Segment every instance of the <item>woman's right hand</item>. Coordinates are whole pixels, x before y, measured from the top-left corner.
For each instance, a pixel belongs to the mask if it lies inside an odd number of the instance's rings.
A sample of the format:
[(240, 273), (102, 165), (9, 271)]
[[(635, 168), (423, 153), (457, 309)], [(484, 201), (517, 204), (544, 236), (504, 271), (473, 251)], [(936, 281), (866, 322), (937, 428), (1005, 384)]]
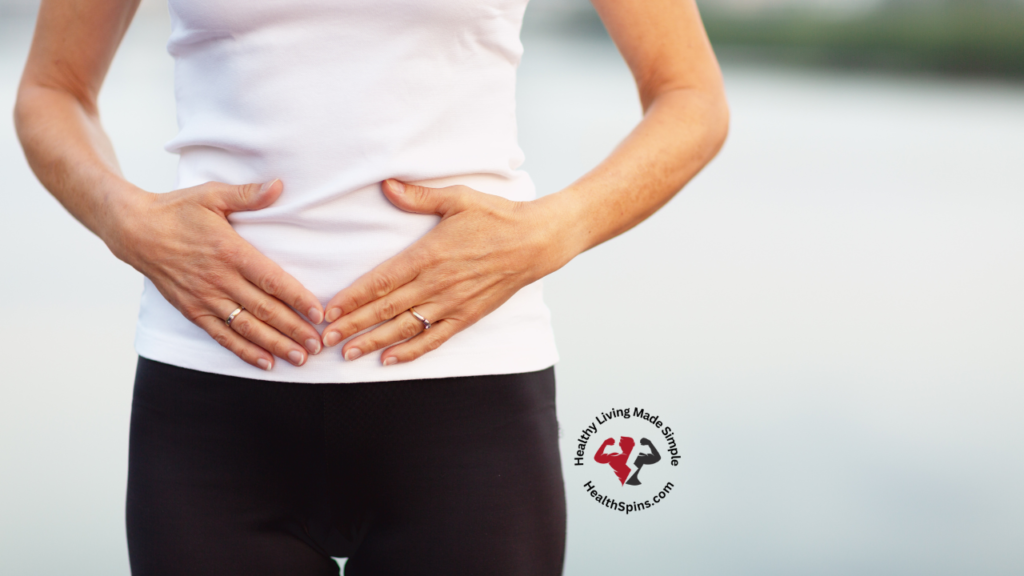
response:
[[(273, 369), (275, 355), (298, 366), (305, 363), (309, 354), (318, 354), (323, 346), (318, 331), (293, 310), (301, 310), (315, 325), (323, 321), (323, 310), (317, 298), (296, 280), (237, 234), (226, 217), (233, 212), (258, 210), (270, 206), (280, 195), (284, 186), (278, 179), (265, 184), (230, 185), (213, 182), (164, 194), (142, 193), (135, 195), (128, 214), (119, 219), (118, 233), (108, 243), (113, 253), (148, 277), (164, 297), (187, 318), (244, 361), (265, 370)], [(240, 304), (244, 309), (227, 327), (225, 320)]]

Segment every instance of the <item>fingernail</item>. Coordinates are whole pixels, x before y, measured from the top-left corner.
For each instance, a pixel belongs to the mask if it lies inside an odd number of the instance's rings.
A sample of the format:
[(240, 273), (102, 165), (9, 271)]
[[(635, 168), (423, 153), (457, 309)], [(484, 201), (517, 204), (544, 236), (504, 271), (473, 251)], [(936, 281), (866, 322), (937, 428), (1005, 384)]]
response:
[(325, 334), (323, 340), (324, 346), (329, 347), (333, 346), (338, 343), (341, 339), (340, 334), (332, 331)]
[(396, 364), (398, 361), (396, 357), (388, 357), (383, 361), (383, 365), (388, 366)]
[(323, 322), (323, 317), (322, 313), (319, 308), (315, 307), (311, 307), (307, 313), (307, 318), (315, 324), (319, 324)]
[(325, 319), (328, 322), (333, 322), (338, 319), (341, 315), (341, 310), (338, 308), (332, 308), (327, 311)]
[(305, 346), (308, 351), (312, 354), (318, 354), (321, 349), (321, 344), (319, 340), (312, 338), (305, 340)]
[(257, 365), (263, 370), (268, 371), (271, 369), (271, 363), (267, 359), (263, 358), (259, 358), (257, 361)]
[(273, 179), (273, 180), (263, 183), (259, 191), (260, 195), (261, 194), (267, 191), (277, 180), (278, 179)]
[(303, 361), (303, 354), (297, 350), (293, 350), (288, 353), (288, 357), (291, 362), (296, 365), (302, 365)]
[(405, 190), (405, 185), (397, 180), (392, 179), (389, 180), (392, 192), (398, 194), (403, 194)]
[(351, 348), (346, 352), (344, 356), (347, 361), (352, 361), (362, 356), (362, 351), (357, 348)]

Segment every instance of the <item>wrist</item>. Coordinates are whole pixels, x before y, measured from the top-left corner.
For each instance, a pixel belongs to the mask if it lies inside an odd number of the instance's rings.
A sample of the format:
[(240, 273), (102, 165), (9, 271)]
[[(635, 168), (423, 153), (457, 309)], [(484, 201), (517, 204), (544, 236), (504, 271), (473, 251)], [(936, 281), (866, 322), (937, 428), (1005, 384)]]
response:
[(591, 247), (588, 243), (589, 234), (587, 220), (579, 203), (564, 191), (539, 198), (528, 203), (534, 213), (532, 217), (537, 224), (538, 235), (545, 257), (541, 259), (545, 268), (540, 276), (549, 274), (561, 268), (578, 255)]
[(134, 267), (138, 268), (135, 261), (133, 247), (138, 245), (138, 241), (144, 233), (141, 229), (150, 219), (145, 215), (156, 196), (124, 181), (110, 186), (102, 201), (101, 219), (95, 231), (116, 257)]

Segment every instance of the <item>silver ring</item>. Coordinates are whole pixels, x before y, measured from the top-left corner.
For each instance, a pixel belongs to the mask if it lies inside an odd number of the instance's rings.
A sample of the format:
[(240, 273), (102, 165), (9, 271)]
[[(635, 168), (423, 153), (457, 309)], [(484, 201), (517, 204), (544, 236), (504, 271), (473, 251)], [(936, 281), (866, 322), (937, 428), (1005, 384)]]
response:
[(431, 322), (421, 315), (415, 311), (415, 309), (411, 307), (409, 310), (413, 316), (423, 323), (424, 327), (424, 330), (429, 330), (431, 326)]
[(244, 307), (240, 305), (231, 313), (225, 321), (225, 324), (229, 327), (238, 314), (240, 314), (244, 309)]

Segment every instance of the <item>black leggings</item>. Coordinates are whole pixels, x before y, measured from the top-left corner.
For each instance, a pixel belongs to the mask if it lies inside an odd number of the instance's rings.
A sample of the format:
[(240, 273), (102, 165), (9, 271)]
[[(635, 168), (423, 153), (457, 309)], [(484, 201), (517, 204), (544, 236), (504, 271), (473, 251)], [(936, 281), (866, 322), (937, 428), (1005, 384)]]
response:
[(358, 384), (319, 385), (267, 382), (210, 374), (139, 359), (132, 406), (127, 511), (128, 540), (132, 575), (273, 575), (306, 576), (339, 574), (338, 564), (330, 557), (348, 557), (345, 575), (560, 575), (565, 544), (565, 499), (557, 442), (553, 369), (523, 374)]

